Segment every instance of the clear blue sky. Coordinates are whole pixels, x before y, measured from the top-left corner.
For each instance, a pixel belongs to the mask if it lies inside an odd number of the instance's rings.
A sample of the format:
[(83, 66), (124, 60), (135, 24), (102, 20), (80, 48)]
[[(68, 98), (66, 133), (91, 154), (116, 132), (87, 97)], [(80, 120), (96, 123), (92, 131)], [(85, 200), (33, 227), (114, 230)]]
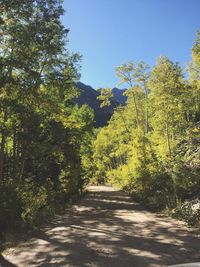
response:
[(66, 27), (70, 28), (68, 48), (74, 52), (79, 52), (82, 56), (82, 60), (81, 81), (94, 87), (112, 87), (116, 86), (118, 80), (115, 74), (115, 67), (120, 65), (129, 61), (137, 62), (143, 60), (151, 66), (155, 65), (157, 57), (161, 55), (165, 55), (174, 61), (178, 61), (183, 68), (191, 58), (191, 48), (196, 36), (196, 32), (200, 27), (200, 0), (64, 0), (64, 7), (66, 11), (63, 21)]

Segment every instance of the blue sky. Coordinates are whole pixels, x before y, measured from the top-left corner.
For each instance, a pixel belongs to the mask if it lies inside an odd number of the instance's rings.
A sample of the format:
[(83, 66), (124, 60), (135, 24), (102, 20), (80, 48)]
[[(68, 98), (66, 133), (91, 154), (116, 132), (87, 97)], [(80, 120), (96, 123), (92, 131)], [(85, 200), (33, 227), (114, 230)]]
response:
[(115, 74), (115, 68), (120, 65), (132, 61), (137, 62), (143, 60), (151, 66), (156, 65), (156, 59), (161, 55), (165, 55), (174, 61), (179, 62), (182, 67), (186, 66), (186, 63), (191, 60), (191, 48), (194, 42), (196, 36), (196, 32), (200, 27), (200, 0), (64, 0), (64, 8), (66, 11), (63, 21), (66, 27), (70, 28), (68, 49), (74, 52), (79, 52), (82, 56), (81, 69), (81, 81), (96, 88), (101, 87), (113, 87), (117, 85), (118, 80)]

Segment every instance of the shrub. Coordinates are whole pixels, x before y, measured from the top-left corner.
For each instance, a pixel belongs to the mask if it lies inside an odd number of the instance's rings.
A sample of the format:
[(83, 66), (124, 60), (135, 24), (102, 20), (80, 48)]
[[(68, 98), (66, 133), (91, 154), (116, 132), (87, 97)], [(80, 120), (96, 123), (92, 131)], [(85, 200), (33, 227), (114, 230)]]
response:
[(21, 201), (15, 188), (14, 184), (10, 182), (11, 183), (4, 183), (0, 185), (0, 228), (3, 232), (7, 230), (7, 229), (14, 228), (17, 224), (17, 222), (21, 220)]
[(200, 225), (200, 199), (193, 199), (195, 200), (188, 201), (182, 202), (184, 203), (179, 203), (177, 207), (172, 211), (172, 216), (178, 219), (182, 220), (186, 222), (190, 225)]
[(21, 216), (24, 223), (26, 225), (32, 228), (35, 226), (39, 225), (45, 219), (46, 219), (51, 216), (54, 211), (53, 207), (51, 207), (48, 194), (47, 186), (42, 185), (38, 185), (32, 181), (28, 179), (26, 179), (22, 185), (18, 188), (18, 195), (21, 200), (22, 207), (20, 208), (22, 209)]

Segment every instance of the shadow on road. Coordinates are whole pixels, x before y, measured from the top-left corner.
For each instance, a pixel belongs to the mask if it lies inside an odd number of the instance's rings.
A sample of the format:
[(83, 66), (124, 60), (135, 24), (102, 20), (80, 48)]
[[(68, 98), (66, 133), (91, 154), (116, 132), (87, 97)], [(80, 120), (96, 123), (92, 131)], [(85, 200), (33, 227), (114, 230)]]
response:
[[(159, 266), (198, 261), (200, 261), (200, 241), (198, 237), (190, 233), (182, 226), (178, 225), (177, 221), (168, 218), (164, 218), (149, 212), (139, 205), (131, 202), (131, 200), (125, 193), (118, 191), (114, 191), (110, 188), (104, 187), (93, 187), (84, 199), (79, 203), (68, 209), (64, 215), (58, 216), (29, 242), (21, 246), (12, 257), (21, 264), (19, 266), (77, 266), (107, 266), (111, 267), (148, 266)], [(7, 266), (17, 266), (15, 265), (4, 265)]]

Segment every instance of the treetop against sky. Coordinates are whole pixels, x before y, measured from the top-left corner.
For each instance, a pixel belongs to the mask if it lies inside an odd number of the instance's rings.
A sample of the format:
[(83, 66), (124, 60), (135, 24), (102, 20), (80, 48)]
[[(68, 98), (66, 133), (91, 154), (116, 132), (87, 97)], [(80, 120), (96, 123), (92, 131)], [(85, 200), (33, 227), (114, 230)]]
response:
[(195, 39), (196, 32), (200, 27), (200, 15), (199, 17), (200, 4), (200, 0), (170, 0), (166, 1), (158, 0), (123, 0), (125, 1), (107, 0), (98, 1), (96, 0), (64, 0), (64, 7), (66, 12), (62, 20), (66, 26), (70, 28), (69, 39), (69, 48), (73, 51), (82, 53), (82, 81), (95, 87), (114, 87), (117, 83), (115, 72), (116, 67), (131, 60), (138, 62), (138, 61), (143, 60), (151, 66), (155, 65), (157, 59), (160, 55), (164, 55), (170, 58), (171, 60), (180, 62), (181, 66), (185, 67), (187, 62), (191, 60), (191, 48)]

